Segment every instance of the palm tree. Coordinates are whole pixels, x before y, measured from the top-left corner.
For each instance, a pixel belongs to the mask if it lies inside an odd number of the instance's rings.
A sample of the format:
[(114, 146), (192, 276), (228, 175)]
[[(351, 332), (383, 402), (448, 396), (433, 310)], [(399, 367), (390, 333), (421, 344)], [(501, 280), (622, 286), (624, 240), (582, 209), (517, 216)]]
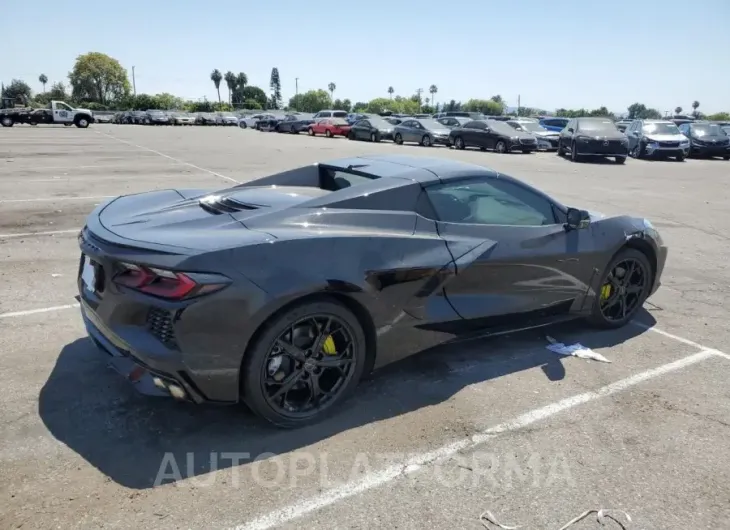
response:
[[(432, 84), (429, 88), (429, 92), (431, 95), (431, 100), (435, 108), (435, 95), (438, 91), (438, 87), (434, 84)], [(428, 100), (427, 103), (428, 105)]]
[(218, 69), (214, 69), (210, 75), (210, 78), (213, 82), (216, 88), (218, 95), (219, 103), (221, 102), (220, 93), (220, 86), (221, 82), (223, 79), (223, 77), (221, 73)]
[(693, 112), (693, 113), (696, 117), (698, 113), (697, 110), (697, 109), (700, 105), (699, 101), (694, 100), (692, 104)]
[(334, 100), (333, 96), (334, 92), (336, 89), (336, 85), (334, 82), (330, 82), (328, 85), (328, 89), (330, 93), (332, 101), (333, 100)]
[(390, 99), (392, 99), (394, 91), (394, 88), (391, 86), (389, 86), (387, 90), (388, 94), (389, 92)]
[(46, 75), (45, 74), (41, 74), (38, 79), (39, 79), (39, 81), (43, 86), (43, 91), (45, 94), (46, 90), (46, 84), (48, 81), (48, 79)]
[(232, 71), (228, 71), (224, 77), (228, 89), (229, 95), (229, 104), (233, 103), (232, 102), (232, 94), (235, 89), (236, 85), (236, 75)]
[(235, 90), (238, 95), (238, 99), (239, 99), (238, 103), (244, 103), (244, 98), (243, 94), (245, 86), (248, 84), (248, 80), (247, 76), (244, 72), (240, 72), (236, 77), (236, 86)]
[(675, 109), (675, 115), (679, 115), (682, 111), (683, 110), (681, 106), (677, 106)]

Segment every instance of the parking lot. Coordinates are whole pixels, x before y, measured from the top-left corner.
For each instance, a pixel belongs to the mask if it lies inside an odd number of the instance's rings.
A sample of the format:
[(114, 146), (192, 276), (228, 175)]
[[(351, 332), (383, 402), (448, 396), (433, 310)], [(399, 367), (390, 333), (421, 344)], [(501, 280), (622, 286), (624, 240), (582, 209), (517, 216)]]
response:
[[(58, 127), (0, 129), (0, 522), (0, 528), (301, 528), (483, 528), (478, 517), (488, 509), (503, 524), (555, 530), (586, 510), (605, 508), (628, 511), (637, 528), (722, 528), (730, 516), (730, 386), (730, 307), (725, 301), (730, 292), (730, 162), (710, 160), (573, 163), (552, 153), (498, 155), (491, 153), (274, 134), (237, 129), (95, 125), (86, 130)], [(438, 349), (393, 365), (363, 382), (355, 396), (323, 423), (295, 431), (277, 431), (240, 408), (201, 407), (140, 396), (112, 370), (86, 338), (75, 301), (79, 254), (76, 237), (86, 215), (106, 197), (165, 188), (219, 188), (281, 170), (328, 159), (376, 152), (448, 157), (485, 165), (536, 185), (569, 205), (609, 213), (625, 212), (649, 217), (671, 248), (661, 290), (646, 305), (637, 322), (618, 331), (598, 332), (574, 323)], [(546, 349), (545, 333), (564, 343), (580, 342), (607, 357), (611, 364), (555, 355)], [(596, 528), (595, 518), (570, 528)]]

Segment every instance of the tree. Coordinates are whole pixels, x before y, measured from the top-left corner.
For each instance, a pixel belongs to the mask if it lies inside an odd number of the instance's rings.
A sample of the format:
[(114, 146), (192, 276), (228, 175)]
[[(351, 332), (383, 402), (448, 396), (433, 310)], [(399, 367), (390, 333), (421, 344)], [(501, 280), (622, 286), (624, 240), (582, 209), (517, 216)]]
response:
[(68, 75), (72, 91), (72, 97), (78, 101), (95, 102), (104, 105), (120, 100), (130, 93), (130, 85), (126, 69), (122, 67), (118, 60), (99, 52), (91, 52), (77, 57), (73, 69)]
[(706, 116), (706, 120), (707, 119), (711, 121), (730, 121), (730, 113), (726, 112), (721, 112)]
[(247, 75), (243, 72), (239, 72), (235, 80), (235, 90), (234, 88), (232, 103), (240, 104), (241, 102), (245, 102), (245, 98), (244, 91), (248, 82)]
[[(435, 96), (438, 91), (438, 87), (434, 84), (432, 84), (429, 88), (429, 92), (431, 95), (431, 101), (435, 106)], [(428, 106), (428, 102), (427, 100), (427, 104)]]
[(3, 92), (2, 97), (11, 99), (14, 101), (25, 99), (30, 100), (32, 96), (32, 92), (30, 86), (22, 80), (16, 79), (12, 79), (9, 85), (5, 86)]
[(214, 69), (210, 74), (210, 78), (213, 82), (217, 91), (219, 103), (221, 102), (220, 91), (220, 85), (223, 78), (222, 74), (218, 69)]
[(504, 107), (505, 105), (505, 103), (501, 95), (497, 94), (498, 95), (495, 95), (490, 98), (491, 100), (492, 101), (501, 105)]
[(700, 106), (700, 102), (696, 100), (692, 102), (693, 113), (696, 117), (698, 114), (697, 108)]
[(330, 96), (327, 91), (321, 89), (316, 90), (311, 90), (301, 94), (296, 95), (289, 100), (289, 108), (296, 108), (299, 112), (315, 113), (333, 106)]
[(52, 85), (50, 90), (47, 94), (49, 100), (56, 100), (63, 101), (68, 99), (68, 96), (64, 84), (60, 82), (57, 82)]
[(42, 84), (44, 94), (46, 91), (46, 85), (48, 81), (48, 77), (44, 74), (41, 74), (38, 79), (40, 80), (38, 81)]
[(363, 113), (367, 110), (368, 104), (369, 103), (363, 102), (356, 102), (352, 108), (352, 112), (359, 113)]
[(328, 89), (330, 93), (330, 98), (333, 99), (334, 99), (334, 92), (336, 89), (336, 85), (334, 82), (330, 82), (328, 85)]
[(678, 115), (683, 111), (681, 110), (683, 110), (681, 106), (677, 106), (675, 109), (675, 114)]
[(267, 102), (267, 98), (266, 94), (262, 88), (252, 85), (248, 85), (243, 88), (242, 93), (242, 98), (245, 104), (250, 100), (256, 101), (261, 109), (265, 109)]
[(395, 92), (393, 87), (391, 86), (389, 86), (387, 90), (389, 96), (391, 100), (393, 96), (394, 91)]
[(503, 112), (503, 106), (493, 100), (471, 99), (462, 105), (462, 110), (469, 112), (480, 112), (486, 115), (501, 115)]
[(224, 77), (228, 89), (229, 99), (229, 104), (232, 103), (232, 94), (236, 87), (236, 83), (237, 81), (236, 76), (233, 72), (229, 70)]
[(270, 103), (272, 109), (277, 109), (281, 107), (282, 100), (281, 91), (281, 86), (280, 75), (277, 67), (273, 67), (271, 72), (270, 81), (271, 99)]

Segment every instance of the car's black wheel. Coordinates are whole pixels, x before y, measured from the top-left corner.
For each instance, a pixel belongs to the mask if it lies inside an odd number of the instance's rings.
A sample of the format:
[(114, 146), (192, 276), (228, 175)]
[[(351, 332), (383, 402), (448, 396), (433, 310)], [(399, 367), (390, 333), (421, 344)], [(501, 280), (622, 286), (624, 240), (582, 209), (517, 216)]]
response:
[(318, 421), (336, 405), (351, 395), (363, 374), (366, 358), (365, 335), (356, 317), (344, 306), (334, 301), (320, 300), (295, 306), (268, 322), (256, 341), (246, 352), (241, 380), (243, 400), (256, 414), (279, 427), (294, 428)]
[(562, 143), (563, 142), (559, 141), (556, 153), (558, 154), (556, 155), (562, 157), (565, 155), (565, 151), (562, 145)]
[(580, 161), (580, 157), (577, 153), (576, 145), (575, 142), (571, 142), (571, 150), (570, 157), (571, 161), (576, 162)]
[(532, 151), (528, 149), (524, 150), (522, 150), (523, 154), (528, 154), (532, 153)]
[(723, 160), (727, 161), (730, 160), (730, 156), (723, 156)]
[(243, 121), (239, 123), (239, 127), (245, 129), (247, 128), (247, 125), (245, 121)]
[(620, 157), (615, 157), (615, 160), (617, 164), (624, 164), (626, 161), (626, 157), (624, 156), (618, 156)]
[(507, 152), (507, 147), (505, 142), (501, 140), (500, 139), (495, 146), (495, 151), (498, 153), (503, 154)]
[(14, 119), (8, 116), (3, 116), (1, 122), (2, 126), (5, 127), (12, 127), (14, 124)]
[(633, 318), (648, 296), (650, 291), (653, 279), (650, 264), (645, 254), (636, 249), (624, 248), (615, 255), (604, 272), (600, 286), (589, 319), (594, 325), (605, 328), (615, 328), (623, 326)]
[(356, 136), (355, 136), (354, 132), (350, 131), (347, 136), (348, 140), (356, 140)]
[(315, 135), (314, 131), (311, 127), (309, 128), (308, 129), (308, 134), (309, 136), (313, 136)]
[(380, 138), (378, 134), (374, 132), (370, 134), (370, 141), (373, 142), (380, 142)]
[(461, 136), (456, 136), (454, 139), (454, 147), (459, 150), (464, 150), (465, 148), (465, 144)]
[(681, 162), (683, 162), (685, 159), (685, 155), (683, 154), (681, 154), (675, 157), (676, 161)]
[(403, 144), (403, 140), (401, 134), (397, 132), (394, 138), (394, 142), (399, 145), (401, 145)]
[(432, 145), (432, 141), (429, 135), (424, 135), (421, 140), (421, 145), (427, 147), (431, 147)]
[(325, 132), (325, 136), (328, 138), (332, 138), (333, 136), (332, 132), (328, 129)]

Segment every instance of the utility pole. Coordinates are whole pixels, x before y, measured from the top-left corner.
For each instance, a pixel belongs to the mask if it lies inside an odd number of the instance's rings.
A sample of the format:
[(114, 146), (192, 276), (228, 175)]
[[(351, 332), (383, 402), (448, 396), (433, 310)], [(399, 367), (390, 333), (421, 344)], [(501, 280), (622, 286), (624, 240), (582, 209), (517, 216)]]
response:
[(298, 110), (298, 78), (295, 78), (295, 110)]
[(135, 66), (132, 66), (133, 87), (134, 96), (136, 97), (136, 89), (135, 70)]
[(521, 100), (521, 98), (519, 94), (518, 97), (517, 114), (518, 118), (520, 116)]
[(416, 92), (418, 96), (418, 101), (419, 107), (418, 109), (420, 114), (421, 108), (421, 95), (423, 91), (423, 89), (422, 88), (418, 88)]

